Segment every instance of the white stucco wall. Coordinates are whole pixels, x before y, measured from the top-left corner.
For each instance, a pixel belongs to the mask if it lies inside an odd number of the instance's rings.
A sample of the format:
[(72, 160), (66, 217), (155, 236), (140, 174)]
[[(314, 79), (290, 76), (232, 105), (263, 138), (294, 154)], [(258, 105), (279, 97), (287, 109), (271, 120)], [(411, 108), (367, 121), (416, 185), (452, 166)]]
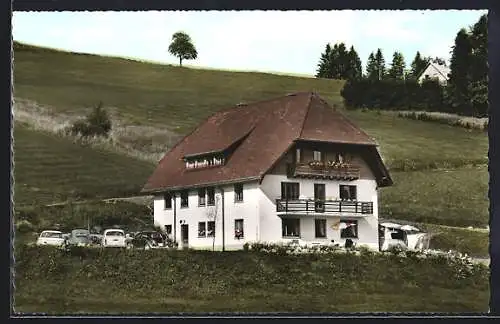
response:
[[(289, 239), (282, 238), (282, 218), (276, 214), (275, 200), (281, 198), (281, 182), (298, 182), (300, 185), (300, 195), (309, 198), (314, 198), (314, 184), (325, 184), (326, 199), (336, 199), (340, 196), (339, 191), (339, 185), (357, 185), (357, 197), (358, 201), (373, 202), (374, 214), (369, 216), (363, 215), (359, 215), (355, 216), (351, 214), (342, 213), (337, 216), (326, 216), (321, 213), (298, 216), (292, 216), (300, 219), (300, 232), (302, 240), (313, 242), (329, 242), (333, 239), (335, 243), (344, 244), (346, 239), (340, 239), (340, 228), (335, 229), (331, 227), (341, 219), (350, 220), (358, 220), (358, 239), (353, 239), (353, 241), (373, 248), (378, 250), (378, 212), (377, 189), (375, 180), (371, 179), (363, 179), (352, 181), (339, 181), (315, 179), (290, 179), (283, 175), (266, 175), (260, 187), (259, 200), (259, 213), (261, 233), (261, 240), (269, 242), (285, 242)], [(327, 239), (319, 239), (315, 238), (314, 219), (327, 219)]]
[(424, 71), (419, 78), (419, 82), (421, 82), (427, 77), (431, 79), (437, 79), (440, 83), (445, 84), (447, 81), (447, 74), (449, 73), (449, 69), (445, 67), (438, 67), (442, 70), (438, 72), (438, 68), (431, 64)]
[[(177, 193), (175, 201), (176, 215), (176, 220), (174, 224), (174, 206), (172, 203), (172, 209), (165, 210), (163, 196), (156, 196), (154, 200), (154, 224), (163, 228), (167, 225), (174, 225), (176, 230), (172, 229), (172, 235), (175, 235), (177, 241), (181, 247), (181, 222), (188, 225), (189, 237), (189, 247), (200, 249), (212, 249), (214, 241), (214, 237), (198, 238), (198, 223), (214, 220), (215, 210), (217, 214), (215, 218), (215, 249), (222, 250), (222, 201), (220, 189), (216, 189), (216, 202), (217, 208), (214, 206), (198, 206), (198, 193), (197, 189), (189, 190), (189, 207), (185, 208), (180, 208), (180, 195)], [(243, 202), (234, 202), (234, 185), (224, 186), (224, 216), (225, 250), (237, 249), (241, 249), (246, 241), (258, 241), (258, 228), (259, 224), (258, 219), (258, 201), (260, 189), (257, 182), (243, 183)], [(234, 232), (236, 219), (243, 219), (244, 225), (244, 238), (240, 239), (235, 238)]]

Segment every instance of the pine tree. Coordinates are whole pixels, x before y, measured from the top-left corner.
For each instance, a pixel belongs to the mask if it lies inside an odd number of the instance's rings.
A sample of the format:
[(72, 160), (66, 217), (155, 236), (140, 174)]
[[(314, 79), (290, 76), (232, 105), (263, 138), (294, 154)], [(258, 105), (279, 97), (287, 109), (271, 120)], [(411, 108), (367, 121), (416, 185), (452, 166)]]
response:
[(379, 80), (379, 75), (376, 61), (373, 52), (369, 55), (366, 68), (366, 75), (367, 79), (372, 80)]
[(382, 80), (385, 78), (386, 74), (385, 64), (385, 60), (383, 56), (383, 54), (380, 48), (379, 48), (376, 53), (375, 55), (375, 59), (377, 70), (378, 76), (378, 80)]
[(473, 60), (471, 38), (465, 29), (461, 29), (457, 34), (453, 48), (450, 63), (450, 74), (447, 87), (447, 91), (451, 107), (453, 112), (467, 114), (471, 114), (471, 78), (470, 67)]
[(469, 90), (471, 91), (471, 98), (473, 110), (473, 115), (484, 116), (488, 113), (488, 61), (487, 40), (488, 36), (487, 21), (487, 15), (482, 15), (479, 20), (471, 29), (470, 37), (472, 49), (472, 62), (470, 66), (470, 72), (471, 82)]
[(394, 52), (391, 67), (388, 72), (388, 77), (393, 80), (404, 80), (405, 76), (405, 69), (406, 65), (402, 53), (398, 51)]
[(330, 44), (327, 44), (325, 48), (325, 52), (321, 54), (320, 62), (318, 64), (318, 69), (316, 75), (317, 78), (327, 78), (330, 65), (330, 54), (332, 50)]
[(347, 72), (349, 68), (349, 57), (344, 43), (340, 43), (337, 48), (338, 52), (338, 57), (336, 62), (337, 68), (337, 74), (334, 79), (347, 79)]
[(358, 80), (362, 78), (362, 64), (360, 59), (359, 56), (355, 50), (353, 46), (352, 45), (348, 53), (348, 62), (349, 60), (348, 68), (346, 72), (346, 79), (349, 80)]
[(419, 51), (417, 51), (416, 55), (412, 63), (411, 64), (411, 69), (409, 74), (409, 78), (415, 80), (419, 77), (422, 72), (424, 71), (428, 64), (428, 59), (426, 58), (422, 58), (422, 57)]

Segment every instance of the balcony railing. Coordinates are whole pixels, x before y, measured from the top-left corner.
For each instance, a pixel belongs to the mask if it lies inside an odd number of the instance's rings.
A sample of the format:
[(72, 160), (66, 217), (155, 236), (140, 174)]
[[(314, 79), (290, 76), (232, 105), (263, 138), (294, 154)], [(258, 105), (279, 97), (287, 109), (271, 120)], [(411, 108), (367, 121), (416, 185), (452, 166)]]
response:
[(304, 163), (289, 164), (287, 172), (289, 177), (316, 178), (351, 180), (359, 179), (360, 175), (360, 171), (359, 167), (351, 164), (339, 164), (331, 162), (310, 161), (312, 162)]
[(317, 201), (306, 199), (293, 200), (283, 199), (276, 199), (276, 211), (280, 213), (322, 213), (331, 214), (348, 213), (368, 215), (369, 214), (373, 214), (373, 202), (347, 201)]

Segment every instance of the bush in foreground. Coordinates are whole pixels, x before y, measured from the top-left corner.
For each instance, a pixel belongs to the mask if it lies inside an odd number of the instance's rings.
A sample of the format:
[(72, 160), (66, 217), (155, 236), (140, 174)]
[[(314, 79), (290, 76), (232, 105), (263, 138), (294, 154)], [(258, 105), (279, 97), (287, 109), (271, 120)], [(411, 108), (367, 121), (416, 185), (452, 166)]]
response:
[(349, 311), (481, 311), (487, 310), (488, 272), (486, 267), (465, 262), (461, 259), (438, 255), (422, 256), (397, 251), (381, 254), (366, 250), (337, 252), (290, 253), (282, 246), (264, 245), (258, 251), (247, 246), (247, 251), (220, 252), (185, 250), (152, 250), (144, 251), (106, 248), (89, 249), (79, 248), (63, 249), (23, 246), (15, 251), (16, 310), (56, 313), (69, 313), (77, 311), (112, 312), (163, 312), (182, 311), (186, 312), (213, 311)]

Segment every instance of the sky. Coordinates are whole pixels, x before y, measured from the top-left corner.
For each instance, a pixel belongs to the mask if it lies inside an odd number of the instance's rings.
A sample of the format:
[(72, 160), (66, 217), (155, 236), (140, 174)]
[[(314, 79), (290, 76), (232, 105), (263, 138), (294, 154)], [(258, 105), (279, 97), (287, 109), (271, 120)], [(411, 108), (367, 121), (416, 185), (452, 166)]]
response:
[(207, 68), (247, 71), (278, 72), (292, 74), (314, 75), (321, 55), (327, 43), (334, 44), (342, 41), (349, 47), (353, 45), (360, 57), (364, 68), (369, 54), (381, 47), (387, 64), (391, 62), (394, 50), (402, 52), (408, 67), (418, 50), (425, 56), (440, 57), (448, 61), (456, 33), (462, 28), (467, 28), (476, 22), (487, 10), (393, 11), (342, 11), (158, 11), (122, 12), (13, 12), (13, 39), (24, 43), (79, 52), (123, 57), (169, 64), (178, 64), (178, 59), (167, 52), (173, 32), (184, 31), (190, 35), (198, 53), (197, 60), (183, 61), (184, 65)]

